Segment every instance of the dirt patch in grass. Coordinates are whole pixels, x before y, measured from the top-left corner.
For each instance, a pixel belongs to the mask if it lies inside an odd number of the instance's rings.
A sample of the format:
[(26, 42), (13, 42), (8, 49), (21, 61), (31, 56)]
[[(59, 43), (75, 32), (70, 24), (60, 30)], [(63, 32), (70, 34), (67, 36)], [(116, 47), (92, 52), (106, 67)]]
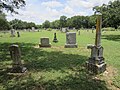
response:
[(98, 79), (105, 80), (106, 84), (107, 84), (109, 89), (114, 90), (120, 90), (120, 88), (119, 87), (115, 85), (113, 81), (118, 74), (117, 72), (119, 71), (115, 68), (111, 66), (107, 66), (107, 70), (104, 72), (102, 76), (101, 75), (97, 77), (100, 78)]

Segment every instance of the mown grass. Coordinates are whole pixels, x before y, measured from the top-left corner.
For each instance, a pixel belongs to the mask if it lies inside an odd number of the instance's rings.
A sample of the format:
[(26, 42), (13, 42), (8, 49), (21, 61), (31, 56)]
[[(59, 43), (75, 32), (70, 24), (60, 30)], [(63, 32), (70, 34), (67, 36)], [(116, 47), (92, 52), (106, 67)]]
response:
[[(66, 39), (65, 33), (62, 33), (56, 30), (57, 35), (58, 43), (54, 43), (52, 42), (54, 33), (55, 31), (45, 31), (43, 30), (39, 32), (19, 32), (21, 33), (21, 37), (20, 38), (16, 37), (11, 38), (9, 33), (5, 34), (5, 35), (1, 33), (2, 37), (0, 37), (0, 89), (3, 90), (55, 90), (105, 90), (112, 88), (107, 85), (106, 80), (95, 79), (92, 75), (88, 74), (85, 68), (84, 67), (85, 61), (89, 59), (90, 54), (90, 50), (87, 50), (86, 46), (88, 45), (86, 44), (94, 44), (95, 35), (95, 31), (93, 34), (90, 30), (89, 32), (85, 31), (81, 31), (80, 36), (79, 36), (77, 31), (77, 38), (78, 48), (64, 48), (65, 43)], [(108, 67), (110, 66), (117, 69), (114, 70), (117, 70), (117, 74), (113, 75), (112, 82), (112, 83), (115, 87), (120, 88), (120, 31), (108, 31), (106, 32), (102, 32), (102, 45), (104, 48), (104, 57)], [(24, 63), (24, 66), (26, 66), (28, 70), (28, 72), (24, 74), (11, 74), (7, 72), (7, 68), (11, 67), (12, 60), (10, 58), (9, 51), (9, 47), (12, 43), (16, 43), (20, 46), (22, 53), (22, 59)], [(40, 37), (49, 37), (51, 42), (52, 46), (51, 48), (35, 48), (38, 47)], [(109, 70), (108, 73), (109, 75)]]

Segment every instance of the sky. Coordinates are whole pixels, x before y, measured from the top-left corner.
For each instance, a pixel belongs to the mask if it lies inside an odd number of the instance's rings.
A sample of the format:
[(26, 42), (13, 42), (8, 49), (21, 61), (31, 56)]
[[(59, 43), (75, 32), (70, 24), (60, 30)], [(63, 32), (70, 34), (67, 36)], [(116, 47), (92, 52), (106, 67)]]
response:
[(110, 1), (114, 1), (112, 0), (26, 0), (26, 6), (21, 8), (22, 9), (16, 10), (20, 13), (18, 15), (14, 14), (7, 13), (7, 20), (10, 21), (14, 19), (18, 19), (29, 22), (33, 22), (37, 24), (41, 24), (46, 20), (53, 21), (60, 18), (60, 16), (64, 15), (68, 17), (68, 18), (76, 15), (85, 15), (83, 16), (92, 15), (94, 13), (92, 9), (95, 6), (101, 6), (103, 3), (106, 4)]

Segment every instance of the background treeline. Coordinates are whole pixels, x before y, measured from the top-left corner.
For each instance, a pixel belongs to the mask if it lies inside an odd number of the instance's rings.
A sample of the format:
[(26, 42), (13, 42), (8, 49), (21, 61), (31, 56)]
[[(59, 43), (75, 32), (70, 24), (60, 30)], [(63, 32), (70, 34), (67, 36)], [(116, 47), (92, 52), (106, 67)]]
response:
[(101, 6), (97, 6), (93, 7), (93, 10), (95, 13), (94, 15), (89, 16), (74, 16), (70, 18), (67, 18), (67, 17), (63, 15), (64, 16), (61, 16), (59, 20), (54, 20), (56, 21), (51, 22), (47, 20), (43, 23), (41, 24), (43, 25), (36, 25), (35, 23), (31, 22), (27, 22), (16, 19), (9, 22), (7, 21), (5, 17), (6, 17), (4, 13), (0, 12), (0, 30), (8, 30), (12, 28), (15, 29), (21, 29), (19, 30), (27, 29), (31, 29), (33, 27), (37, 28), (35, 29), (43, 28), (47, 29), (48, 28), (57, 29), (61, 29), (63, 27), (74, 28), (78, 29), (83, 28), (90, 28), (95, 27), (96, 21), (96, 15), (95, 14), (97, 13), (99, 12), (102, 13), (103, 21), (103, 26), (104, 28), (108, 27), (112, 27), (116, 29), (119, 28), (120, 28), (120, 0), (116, 0), (113, 2), (110, 1), (108, 4), (104, 4)]

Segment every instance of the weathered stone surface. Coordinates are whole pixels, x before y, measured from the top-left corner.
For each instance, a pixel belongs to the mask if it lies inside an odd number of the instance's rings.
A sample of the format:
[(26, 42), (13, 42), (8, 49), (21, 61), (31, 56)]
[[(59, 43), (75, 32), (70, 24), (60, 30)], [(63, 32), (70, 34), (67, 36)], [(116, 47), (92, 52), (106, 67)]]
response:
[(103, 47), (101, 45), (101, 28), (102, 24), (101, 26), (102, 22), (102, 16), (100, 15), (98, 15), (96, 28), (96, 32), (95, 45), (90, 45), (86, 47), (89, 49), (91, 49), (91, 56), (87, 62), (86, 61), (86, 66), (88, 70), (94, 73), (98, 74), (104, 72), (106, 69), (106, 63), (104, 62), (103, 51)]
[(67, 32), (66, 35), (66, 41), (65, 48), (77, 48), (76, 37), (76, 33), (74, 32)]
[(87, 61), (86, 64), (86, 66), (88, 70), (89, 71), (93, 73), (98, 74), (103, 73), (106, 69), (106, 63), (98, 64), (91, 63)]
[(15, 37), (15, 30), (13, 29), (11, 29), (11, 37)]
[(78, 31), (78, 35), (80, 35), (80, 31)]
[(47, 37), (42, 37), (44, 38), (40, 38), (40, 42), (39, 46), (42, 47), (51, 47), (51, 44), (49, 42), (49, 38)]
[(22, 73), (26, 71), (26, 69), (27, 68), (23, 67), (21, 60), (21, 53), (20, 49), (18, 45), (12, 45), (9, 47), (11, 59), (13, 60), (13, 63), (11, 72), (16, 73)]

